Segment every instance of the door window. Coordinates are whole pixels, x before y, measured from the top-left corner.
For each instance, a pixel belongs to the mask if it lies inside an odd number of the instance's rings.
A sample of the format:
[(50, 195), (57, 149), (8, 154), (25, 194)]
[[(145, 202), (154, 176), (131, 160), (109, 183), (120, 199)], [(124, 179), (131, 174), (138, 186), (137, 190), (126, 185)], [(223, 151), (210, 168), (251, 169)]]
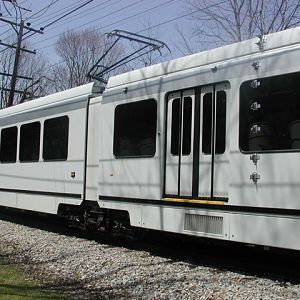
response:
[[(225, 152), (226, 136), (226, 91), (216, 91), (216, 106), (215, 111), (216, 109), (215, 132), (215, 154), (222, 154)], [(212, 136), (213, 112), (213, 93), (206, 93), (203, 97), (203, 116), (202, 139), (202, 152), (205, 154), (211, 154), (212, 152), (211, 148), (213, 135)]]
[[(184, 97), (183, 100), (183, 108), (182, 106), (183, 113), (181, 113), (181, 103), (180, 98), (174, 99), (172, 103), (172, 115), (171, 136), (171, 155), (179, 155), (181, 146), (182, 148), (182, 155), (190, 155), (191, 151), (192, 133), (192, 97)], [(180, 144), (182, 138), (182, 146)], [(181, 114), (182, 116), (182, 123), (181, 120)]]

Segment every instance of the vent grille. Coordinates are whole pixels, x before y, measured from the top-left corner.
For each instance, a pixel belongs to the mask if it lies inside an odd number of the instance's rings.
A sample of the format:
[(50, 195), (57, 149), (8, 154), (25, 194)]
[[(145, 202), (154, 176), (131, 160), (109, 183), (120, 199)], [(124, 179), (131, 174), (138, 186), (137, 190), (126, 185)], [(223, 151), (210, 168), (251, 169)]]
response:
[(202, 215), (190, 214), (185, 214), (184, 230), (199, 232), (212, 234), (221, 235), (223, 234), (223, 217), (215, 216)]

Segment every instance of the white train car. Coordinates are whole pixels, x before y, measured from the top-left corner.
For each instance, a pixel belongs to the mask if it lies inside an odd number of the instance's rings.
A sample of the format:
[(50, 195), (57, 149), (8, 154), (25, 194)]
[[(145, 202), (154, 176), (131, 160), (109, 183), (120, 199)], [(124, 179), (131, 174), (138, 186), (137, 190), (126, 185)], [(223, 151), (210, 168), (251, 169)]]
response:
[(69, 216), (86, 224), (100, 225), (115, 219), (123, 221), (127, 216), (131, 226), (196, 236), (291, 249), (300, 250), (300, 241), (297, 237), (300, 231), (300, 166), (300, 106), (300, 28), (296, 28), (193, 55), (112, 77), (103, 93), (99, 94), (93, 83), (0, 111), (1, 140), (0, 145), (0, 205)]

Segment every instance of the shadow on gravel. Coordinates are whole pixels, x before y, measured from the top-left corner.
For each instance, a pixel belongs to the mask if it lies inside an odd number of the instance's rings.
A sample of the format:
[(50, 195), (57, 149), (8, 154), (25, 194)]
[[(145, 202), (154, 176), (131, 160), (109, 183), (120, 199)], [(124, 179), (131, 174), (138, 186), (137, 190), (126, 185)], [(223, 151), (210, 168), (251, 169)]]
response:
[[(170, 262), (186, 262), (191, 264), (190, 267), (204, 266), (214, 268), (216, 272), (231, 271), (246, 275), (274, 279), (281, 281), (284, 286), (286, 282), (295, 283), (300, 283), (300, 266), (300, 251), (294, 251), (278, 249), (265, 250), (263, 247), (246, 245), (238, 243), (196, 238), (192, 238), (181, 235), (151, 231), (134, 231), (130, 236), (114, 235), (109, 235), (98, 232), (85, 232), (73, 229), (67, 227), (66, 221), (56, 216), (7, 210), (0, 207), (0, 219), (35, 228), (61, 234), (92, 240), (110, 247), (124, 247), (130, 250), (138, 250), (145, 251), (153, 255), (170, 259)], [(57, 261), (62, 258), (58, 256)]]

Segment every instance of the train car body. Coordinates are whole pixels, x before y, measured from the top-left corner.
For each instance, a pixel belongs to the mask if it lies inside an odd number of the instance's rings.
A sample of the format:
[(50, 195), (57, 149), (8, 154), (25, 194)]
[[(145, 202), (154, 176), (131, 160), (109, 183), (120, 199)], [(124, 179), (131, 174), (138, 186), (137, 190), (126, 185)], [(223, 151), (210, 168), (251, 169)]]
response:
[(300, 241), (297, 237), (300, 231), (300, 161), (300, 66), (298, 62), (300, 53), (300, 27), (281, 32), (181, 58), (112, 77), (103, 93), (99, 94), (93, 83), (2, 110), (0, 114), (1, 139), (0, 143), (0, 205), (55, 214), (60, 212), (74, 214), (77, 208), (101, 216), (100, 221), (107, 217), (110, 212), (127, 212), (131, 226), (196, 236), (291, 249), (300, 250)]

